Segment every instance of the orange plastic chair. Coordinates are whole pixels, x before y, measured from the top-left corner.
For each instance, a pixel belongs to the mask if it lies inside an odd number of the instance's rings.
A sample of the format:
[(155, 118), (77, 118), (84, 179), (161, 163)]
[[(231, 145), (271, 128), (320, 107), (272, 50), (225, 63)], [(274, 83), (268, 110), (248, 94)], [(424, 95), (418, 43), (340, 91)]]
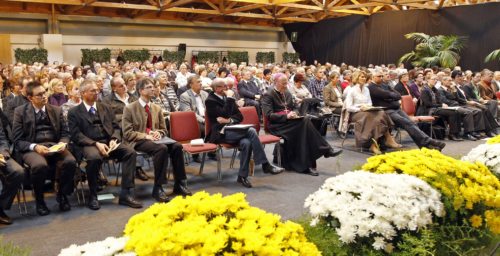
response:
[(182, 112), (172, 112), (170, 115), (170, 130), (171, 138), (182, 144), (184, 152), (185, 152), (191, 155), (194, 154), (202, 154), (202, 161), (201, 161), (199, 174), (201, 175), (203, 173), (203, 169), (206, 156), (206, 153), (211, 152), (216, 152), (217, 160), (217, 176), (219, 181), (223, 180), (222, 179), (221, 166), (221, 160), (219, 155), (217, 151), (217, 145), (212, 143), (205, 143), (201, 146), (192, 146), (190, 143), (191, 140), (198, 139), (201, 137), (199, 126), (195, 113), (190, 111)]
[(411, 118), (413, 122), (418, 123), (428, 123), (430, 124), (430, 128), (431, 138), (433, 137), (433, 124), (435, 120), (435, 116), (415, 116), (416, 110), (415, 105), (411, 96), (409, 95), (405, 95), (401, 97), (401, 107), (404, 112)]

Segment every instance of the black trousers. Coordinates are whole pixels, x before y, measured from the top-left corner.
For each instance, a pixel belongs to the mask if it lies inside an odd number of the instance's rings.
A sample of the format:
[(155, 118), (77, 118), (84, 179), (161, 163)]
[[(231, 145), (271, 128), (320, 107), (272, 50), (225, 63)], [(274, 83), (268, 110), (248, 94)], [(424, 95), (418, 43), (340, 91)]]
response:
[[(131, 147), (127, 146), (122, 143), (116, 149), (109, 153), (109, 159), (115, 159), (122, 163), (121, 167), (122, 171), (122, 179), (121, 183), (122, 193), (128, 193), (128, 189), (134, 188), (134, 176), (136, 165), (136, 153)], [(97, 196), (97, 184), (98, 172), (103, 162), (103, 157), (100, 153), (96, 146), (84, 146), (83, 149), (83, 155), (87, 162), (86, 170), (90, 193), (91, 196)]]
[(14, 160), (11, 158), (7, 160), (6, 165), (0, 168), (0, 180), (2, 183), (2, 190), (0, 194), (0, 209), (9, 210), (17, 193), (17, 191), (21, 184), (23, 180), (24, 175), (23, 174), (23, 168)]
[(43, 202), (43, 191), (45, 182), (51, 170), (51, 167), (55, 165), (55, 176), (59, 181), (58, 193), (64, 195), (68, 195), (72, 193), (74, 188), (74, 175), (76, 168), (76, 161), (74, 157), (67, 148), (63, 152), (50, 154), (46, 156), (43, 156), (33, 151), (29, 152), (23, 154), (22, 159), (30, 168), (30, 175), (35, 195), (36, 202)]
[(166, 168), (167, 170), (169, 155), (172, 162), (173, 170), (174, 177), (176, 182), (186, 179), (185, 167), (184, 162), (184, 158), (181, 144), (177, 143), (165, 145), (166, 144), (157, 144), (149, 140), (140, 140), (134, 145), (135, 150), (143, 152), (153, 157), (154, 173), (154, 186), (161, 186), (162, 184), (166, 184)]
[(407, 131), (411, 138), (416, 143), (418, 147), (423, 147), (429, 145), (431, 138), (421, 130), (419, 128), (409, 117), (405, 112), (400, 109), (396, 110), (390, 109), (384, 111), (389, 115), (391, 119), (397, 126), (402, 128)]
[(461, 122), (461, 118), (459, 113), (456, 110), (450, 109), (437, 108), (432, 111), (432, 115), (436, 115), (443, 119), (444, 119), (448, 122), (449, 126), (449, 131), (451, 135), (458, 135), (460, 131), (461, 125), (460, 127)]

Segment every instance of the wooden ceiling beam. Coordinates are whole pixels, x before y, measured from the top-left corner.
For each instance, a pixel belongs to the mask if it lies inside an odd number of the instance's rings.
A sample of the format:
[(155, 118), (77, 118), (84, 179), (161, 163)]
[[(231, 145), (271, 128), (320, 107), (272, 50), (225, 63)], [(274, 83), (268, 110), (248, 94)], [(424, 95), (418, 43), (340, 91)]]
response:
[(202, 0), (213, 9), (215, 10), (219, 10), (218, 6), (217, 6), (209, 0)]
[[(382, 6), (384, 5), (380, 3), (370, 2), (368, 3), (359, 4), (347, 5), (341, 5), (330, 8), (329, 11), (339, 10), (346, 9), (355, 9), (362, 8), (367, 9), (365, 8), (363, 7), (369, 7)], [(367, 12), (369, 10), (365, 11)]]
[(255, 9), (257, 9), (264, 6), (265, 5), (259, 4), (250, 4), (245, 6), (239, 7), (232, 9), (227, 9), (222, 13), (227, 15), (228, 14), (234, 13), (247, 11)]
[[(360, 2), (359, 2), (356, 0), (349, 0), (354, 4), (360, 6), (361, 6)], [(365, 7), (360, 8), (364, 11), (364, 12), (369, 13), (368, 9)]]
[(91, 5), (98, 0), (84, 0), (81, 4), (80, 6), (69, 6), (64, 9), (64, 13), (71, 13), (79, 10)]
[(264, 13), (272, 16), (273, 15), (271, 11), (270, 11), (265, 7), (260, 7), (259, 9), (263, 11)]
[(52, 4), (71, 5), (80, 5), (83, 3), (79, 0), (3, 0), (6, 2), (12, 2), (31, 3)]
[(410, 7), (413, 7), (421, 9), (435, 10), (440, 9), (436, 6), (432, 6), (424, 4), (412, 3), (408, 3), (410, 4), (403, 4)]
[(276, 18), (293, 17), (300, 16), (305, 14), (309, 14), (319, 12), (316, 10), (299, 10), (301, 11), (292, 12), (276, 16)]
[(320, 11), (324, 9), (318, 6), (309, 5), (301, 4), (290, 3), (286, 3), (284, 4), (279, 4), (279, 6), (283, 6), (293, 8), (302, 9), (315, 10)]
[(283, 13), (289, 9), (289, 7), (283, 7), (278, 11), (276, 12), (276, 16), (283, 14)]
[(443, 7), (445, 0), (440, 0), (439, 2), (438, 9), (441, 9)]
[(355, 10), (346, 9), (343, 9), (339, 10), (335, 10), (331, 12), (335, 12), (346, 13), (352, 14), (365, 15), (370, 15), (370, 14), (363, 11)]

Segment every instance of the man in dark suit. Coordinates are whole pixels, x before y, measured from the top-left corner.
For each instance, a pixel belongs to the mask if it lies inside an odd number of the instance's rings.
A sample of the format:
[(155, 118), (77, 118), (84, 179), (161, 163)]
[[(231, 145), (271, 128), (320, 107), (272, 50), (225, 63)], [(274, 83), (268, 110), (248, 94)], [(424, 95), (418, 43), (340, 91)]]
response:
[(254, 106), (256, 109), (260, 120), (262, 116), (262, 111), (260, 102), (262, 95), (262, 93), (259, 88), (255, 83), (251, 81), (252, 75), (251, 70), (243, 70), (242, 74), (242, 78), (237, 87), (239, 94), (245, 101), (245, 106)]
[(211, 129), (207, 135), (207, 140), (212, 143), (219, 143), (238, 144), (241, 150), (240, 157), (240, 167), (237, 182), (248, 188), (253, 187), (248, 178), (250, 158), (253, 151), (253, 157), (256, 165), (262, 164), (262, 168), (265, 173), (277, 174), (283, 171), (283, 169), (270, 164), (266, 156), (262, 145), (255, 129), (251, 128), (245, 131), (240, 131), (228, 129), (224, 129), (224, 134), (220, 131), (228, 124), (235, 124), (239, 123), (243, 120), (243, 116), (239, 110), (231, 90), (227, 90), (224, 79), (216, 78), (212, 83), (213, 92), (211, 92), (206, 101), (208, 122), (210, 122)]
[(23, 78), (18, 81), (14, 82), (13, 86), (21, 87), (18, 90), (18, 94), (16, 95), (12, 95), (11, 99), (7, 99), (5, 103), (3, 104), (4, 112), (8, 119), (10, 124), (14, 123), (13, 122), (14, 116), (14, 110), (19, 106), (26, 104), (30, 102), (27, 96), (26, 92), (26, 88), (29, 81), (27, 78)]
[[(388, 114), (393, 122), (398, 126), (406, 130), (412, 139), (417, 145), (419, 147), (425, 147), (441, 151), (445, 147), (445, 143), (435, 140), (431, 138), (421, 130), (418, 127), (409, 117), (405, 112), (401, 110), (399, 101), (401, 100), (401, 95), (387, 84), (384, 84), (383, 77), (384, 75), (382, 71), (377, 70), (373, 72), (372, 81), (368, 87), (373, 106), (385, 107), (384, 111)], [(388, 82), (389, 75), (385, 74)]]
[(40, 216), (48, 215), (50, 212), (45, 203), (43, 194), (45, 181), (49, 175), (50, 166), (55, 166), (58, 181), (57, 196), (57, 200), (61, 211), (67, 211), (71, 209), (67, 196), (73, 192), (74, 183), (73, 179), (76, 166), (76, 161), (73, 155), (69, 151), (65, 145), (56, 150), (50, 150), (49, 148), (59, 143), (69, 143), (69, 134), (67, 125), (63, 118), (62, 108), (48, 104), (46, 89), (37, 81), (28, 83), (26, 90), (27, 95), (31, 103), (20, 106), (15, 109), (13, 125), (13, 139), (16, 153), (20, 153), (20, 159), (29, 166), (31, 179), (36, 201), (36, 211)]
[(15, 160), (11, 158), (8, 141), (5, 132), (3, 128), (3, 122), (0, 118), (0, 154), (3, 158), (3, 160), (0, 164), (0, 180), (2, 183), (2, 190), (0, 194), (0, 224), (8, 225), (12, 224), (12, 219), (5, 214), (4, 210), (7, 210), (11, 208), (12, 203), (23, 180), (23, 169)]
[(137, 90), (140, 96), (139, 100), (132, 103), (125, 107), (122, 122), (124, 141), (131, 147), (138, 151), (144, 152), (153, 156), (154, 171), (155, 175), (152, 195), (155, 200), (159, 202), (168, 202), (170, 199), (163, 190), (162, 184), (166, 183), (165, 176), (165, 172), (169, 161), (168, 157), (170, 153), (175, 180), (174, 188), (174, 192), (184, 196), (192, 194), (187, 187), (187, 181), (185, 169), (182, 145), (176, 142), (168, 145), (154, 143), (168, 134), (165, 124), (164, 116), (161, 107), (150, 102), (151, 99), (154, 95), (154, 81), (149, 78), (143, 78), (136, 83)]
[(79, 105), (72, 108), (68, 114), (68, 119), (72, 140), (78, 146), (82, 147), (83, 155), (87, 162), (86, 172), (89, 185), (90, 194), (88, 207), (93, 210), (98, 210), (100, 207), (97, 197), (97, 175), (104, 158), (116, 159), (122, 162), (122, 171), (121, 192), (119, 198), (119, 204), (128, 206), (134, 208), (141, 208), (142, 204), (134, 198), (131, 191), (134, 187), (134, 173), (136, 161), (136, 152), (128, 146), (121, 144), (115, 149), (109, 152), (109, 148), (113, 143), (112, 141), (118, 142), (121, 138), (121, 133), (119, 125), (114, 121), (113, 112), (109, 106), (103, 103), (97, 101), (98, 88), (95, 82), (90, 80), (85, 80), (80, 86), (80, 90), (83, 102)]

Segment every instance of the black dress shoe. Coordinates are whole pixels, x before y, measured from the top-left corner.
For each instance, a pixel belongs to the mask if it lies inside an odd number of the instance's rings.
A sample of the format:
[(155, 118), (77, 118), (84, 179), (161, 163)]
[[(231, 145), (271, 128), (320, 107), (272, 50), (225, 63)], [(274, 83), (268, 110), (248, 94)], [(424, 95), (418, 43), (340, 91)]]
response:
[(237, 181), (237, 182), (241, 184), (245, 187), (250, 188), (252, 187), (252, 185), (248, 179), (247, 177), (238, 176)]
[(284, 171), (284, 168), (279, 167), (272, 165), (270, 163), (266, 163), (262, 164), (263, 173), (269, 173), (275, 175), (280, 173)]
[(89, 209), (94, 210), (98, 210), (100, 209), (100, 205), (98, 200), (96, 196), (92, 196), (89, 198), (88, 207)]
[(174, 185), (173, 193), (183, 196), (191, 196), (192, 194), (192, 192), (188, 189), (186, 184), (184, 183), (186, 182), (176, 182)]
[(60, 211), (67, 211), (71, 210), (71, 207), (67, 198), (65, 195), (57, 195), (56, 200), (59, 204), (59, 207)]
[(119, 200), (119, 204), (122, 205), (124, 205), (133, 208), (142, 208), (142, 203), (141, 203), (134, 198), (130, 195), (125, 195), (127, 196), (120, 196)]
[(477, 138), (468, 133), (467, 133), (463, 135), (463, 139), (465, 139), (471, 141), (477, 141)]
[(344, 151), (342, 150), (338, 150), (336, 152), (333, 148), (329, 148), (331, 149), (326, 153), (324, 155), (325, 158), (334, 157), (339, 155)]
[(147, 181), (149, 178), (141, 167), (137, 167), (135, 173), (135, 177), (143, 181)]
[(201, 163), (201, 159), (200, 159), (199, 155), (193, 155), (192, 157), (194, 162), (199, 163)]
[(455, 141), (462, 141), (464, 140), (455, 135), (452, 134), (448, 136), (449, 139)]
[(319, 173), (315, 171), (310, 168), (307, 169), (303, 172), (301, 173), (313, 176), (319, 176)]
[(170, 201), (171, 199), (171, 198), (167, 196), (167, 195), (163, 189), (164, 188), (159, 187), (155, 187), (154, 189), (153, 187), (152, 197), (158, 202), (160, 202), (165, 203)]
[(487, 133), (486, 131), (486, 136), (492, 138), (490, 137), (495, 137), (496, 136), (493, 132), (489, 131)]
[(447, 145), (445, 143), (437, 140), (431, 140), (428, 146), (433, 147), (431, 148), (436, 149), (440, 151)]
[(45, 202), (40, 202), (42, 203), (36, 203), (36, 210), (37, 214), (41, 216), (45, 216), (51, 213), (50, 212), (50, 211), (46, 205)]
[(0, 210), (0, 224), (9, 225), (13, 223), (11, 218), (5, 214), (5, 213), (1, 208)]

